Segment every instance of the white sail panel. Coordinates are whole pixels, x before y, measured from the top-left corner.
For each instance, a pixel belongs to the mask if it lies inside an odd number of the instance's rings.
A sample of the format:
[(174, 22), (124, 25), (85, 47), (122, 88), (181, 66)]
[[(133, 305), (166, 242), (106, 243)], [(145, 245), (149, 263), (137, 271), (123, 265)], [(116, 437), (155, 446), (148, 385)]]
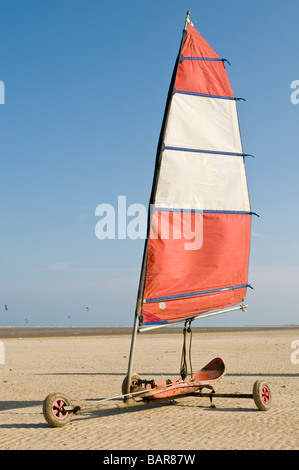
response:
[(166, 133), (164, 142), (165, 146), (196, 149), (225, 152), (242, 153), (242, 147), (240, 137), (236, 104), (235, 100), (225, 99), (211, 98), (203, 96), (175, 93), (172, 100)]
[(176, 151), (165, 149), (163, 153), (155, 204), (157, 208), (185, 208), (224, 211), (250, 211), (246, 177), (243, 157), (237, 156), (200, 153), (181, 151)]

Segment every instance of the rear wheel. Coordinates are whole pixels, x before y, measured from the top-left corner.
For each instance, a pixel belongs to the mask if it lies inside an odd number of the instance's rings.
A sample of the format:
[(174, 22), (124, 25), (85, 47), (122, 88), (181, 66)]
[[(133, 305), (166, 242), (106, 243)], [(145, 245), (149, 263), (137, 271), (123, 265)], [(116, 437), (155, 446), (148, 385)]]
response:
[(51, 393), (45, 398), (43, 405), (43, 414), (45, 419), (50, 426), (55, 427), (61, 427), (69, 423), (72, 417), (73, 413), (72, 411), (65, 410), (65, 407), (71, 406), (71, 402), (69, 398), (63, 394), (59, 393)]
[[(142, 379), (141, 378), (138, 374), (135, 374), (131, 376), (130, 385), (130, 393), (136, 392), (143, 389), (141, 388), (143, 387), (138, 386), (138, 380)], [(123, 381), (122, 386), (122, 394), (125, 395), (127, 394), (127, 390), (128, 376), (126, 376)]]
[(271, 393), (269, 385), (265, 382), (260, 380), (258, 380), (254, 383), (253, 390), (253, 398), (256, 405), (258, 409), (262, 411), (266, 411), (271, 407), (272, 401), (272, 393)]

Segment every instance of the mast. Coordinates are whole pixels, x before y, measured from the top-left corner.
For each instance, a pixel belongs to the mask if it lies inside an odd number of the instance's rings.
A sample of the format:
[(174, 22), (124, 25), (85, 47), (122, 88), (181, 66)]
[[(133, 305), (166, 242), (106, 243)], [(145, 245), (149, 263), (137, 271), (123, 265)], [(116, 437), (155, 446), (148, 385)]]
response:
[[(248, 271), (251, 223), (251, 210), (247, 185), (244, 156), (240, 133), (236, 101), (240, 99), (235, 97), (225, 68), (224, 61), (201, 35), (190, 21), (190, 12), (187, 12), (181, 41), (170, 84), (157, 148), (153, 181), (148, 210), (147, 236), (145, 242), (136, 305), (127, 378), (129, 392), (136, 335), (140, 331), (170, 325), (236, 310), (245, 310), (244, 300), (248, 283)], [(190, 244), (193, 235), (194, 242)]]
[(165, 132), (166, 130), (172, 96), (174, 92), (174, 86), (182, 49), (186, 38), (188, 24), (190, 24), (190, 13), (188, 10), (186, 17), (179, 50), (172, 76), (167, 97), (163, 120), (158, 143), (156, 157), (154, 176), (148, 210), (148, 215), (147, 234), (144, 247), (143, 257), (140, 278), (136, 304), (134, 323), (133, 327), (127, 376), (127, 394), (130, 394), (130, 379), (132, 375), (132, 369), (136, 337), (138, 329), (138, 325), (141, 318), (144, 291), (146, 276), (146, 272), (149, 240), (151, 227), (152, 215), (150, 208), (155, 204), (155, 199), (161, 163)]

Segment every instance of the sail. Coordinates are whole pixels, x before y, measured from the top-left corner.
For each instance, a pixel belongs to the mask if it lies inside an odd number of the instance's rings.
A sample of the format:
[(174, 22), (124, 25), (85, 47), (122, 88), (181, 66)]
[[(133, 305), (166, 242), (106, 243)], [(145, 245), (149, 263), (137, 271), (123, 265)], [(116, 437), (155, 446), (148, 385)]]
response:
[(248, 285), (248, 266), (250, 242), (251, 215), (244, 161), (244, 156), (240, 135), (236, 102), (223, 61), (189, 21), (185, 28), (169, 91), (157, 153), (154, 180), (150, 203), (149, 225), (140, 284), (139, 321), (144, 325), (151, 323), (168, 323), (193, 317), (202, 313), (237, 305), (245, 296)]

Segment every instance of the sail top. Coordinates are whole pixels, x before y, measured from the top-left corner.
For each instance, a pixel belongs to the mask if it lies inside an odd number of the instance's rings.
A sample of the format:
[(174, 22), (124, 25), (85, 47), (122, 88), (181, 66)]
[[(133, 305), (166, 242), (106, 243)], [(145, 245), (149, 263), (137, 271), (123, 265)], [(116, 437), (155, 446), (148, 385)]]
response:
[(188, 25), (186, 39), (183, 46), (180, 64), (178, 68), (175, 86), (175, 90), (181, 90), (189, 92), (229, 97), (234, 97), (234, 96), (224, 65), (224, 61), (220, 57), (200, 34), (193, 25)]
[(210, 58), (221, 59), (220, 57), (202, 36), (196, 29), (193, 24), (189, 24), (187, 27), (188, 34), (185, 41), (183, 46), (182, 55), (186, 57), (199, 58)]

